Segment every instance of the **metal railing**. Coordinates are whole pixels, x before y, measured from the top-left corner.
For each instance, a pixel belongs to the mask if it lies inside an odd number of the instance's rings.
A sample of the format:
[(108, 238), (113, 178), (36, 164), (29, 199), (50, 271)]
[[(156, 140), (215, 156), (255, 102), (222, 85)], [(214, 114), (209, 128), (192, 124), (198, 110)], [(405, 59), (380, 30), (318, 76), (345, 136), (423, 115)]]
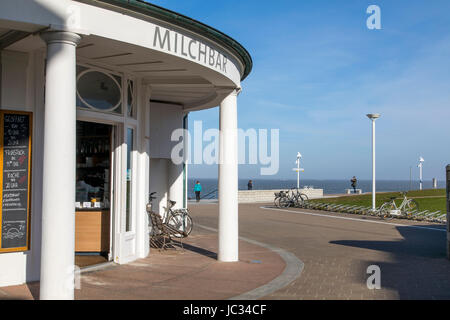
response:
[(200, 199), (213, 199), (218, 198), (217, 193), (218, 193), (218, 189), (216, 189), (212, 191), (203, 196), (200, 197)]

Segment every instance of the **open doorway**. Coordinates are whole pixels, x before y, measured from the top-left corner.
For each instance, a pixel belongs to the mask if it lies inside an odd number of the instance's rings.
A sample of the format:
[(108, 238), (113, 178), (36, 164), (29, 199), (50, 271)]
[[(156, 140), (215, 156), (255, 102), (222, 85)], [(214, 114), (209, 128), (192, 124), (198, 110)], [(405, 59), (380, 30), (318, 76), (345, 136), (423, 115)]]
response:
[(112, 153), (112, 140), (113, 126), (105, 124), (81, 121), (77, 121), (76, 184), (75, 221), (75, 262), (77, 266), (82, 267), (106, 262), (110, 260), (111, 252), (111, 199), (112, 195), (111, 190), (112, 173), (111, 169)]

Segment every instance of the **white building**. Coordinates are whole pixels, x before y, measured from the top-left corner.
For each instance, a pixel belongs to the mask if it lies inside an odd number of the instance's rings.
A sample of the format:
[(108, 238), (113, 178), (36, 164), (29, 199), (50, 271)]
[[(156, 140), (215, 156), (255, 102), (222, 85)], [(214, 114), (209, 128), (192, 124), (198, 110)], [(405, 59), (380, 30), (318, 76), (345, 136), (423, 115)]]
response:
[(123, 264), (149, 255), (148, 220), (145, 209), (150, 191), (157, 191), (160, 209), (168, 198), (177, 201), (178, 206), (186, 206), (186, 165), (174, 165), (170, 159), (172, 146), (176, 143), (169, 140), (172, 130), (186, 126), (188, 112), (220, 106), (221, 152), (228, 160), (219, 165), (219, 261), (238, 261), (237, 148), (235, 130), (237, 126), (237, 96), (241, 88), (241, 81), (250, 73), (252, 62), (249, 53), (236, 41), (219, 31), (183, 15), (137, 0), (17, 0), (0, 2), (1, 101), (0, 106), (0, 188), (1, 192), (0, 287), (41, 280), (40, 299), (72, 299), (71, 277), (76, 253), (103, 253), (107, 260)]

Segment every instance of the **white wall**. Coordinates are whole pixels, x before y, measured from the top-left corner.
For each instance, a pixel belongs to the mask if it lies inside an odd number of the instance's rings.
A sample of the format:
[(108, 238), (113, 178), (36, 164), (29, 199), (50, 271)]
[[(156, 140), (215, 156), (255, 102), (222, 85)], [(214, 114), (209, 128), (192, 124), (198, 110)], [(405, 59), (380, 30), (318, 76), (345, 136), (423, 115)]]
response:
[(153, 202), (153, 210), (158, 213), (163, 214), (164, 212), (164, 207), (166, 206), (169, 193), (168, 176), (168, 167), (169, 161), (168, 159), (152, 158), (150, 161), (150, 185), (149, 192), (156, 192), (156, 198)]
[(171, 141), (172, 132), (176, 129), (183, 129), (183, 118), (186, 113), (183, 110), (181, 106), (151, 102), (150, 105), (150, 158), (160, 158), (171, 159), (171, 149), (179, 142), (175, 141)]
[(150, 161), (150, 192), (156, 192), (157, 197), (153, 202), (153, 210), (159, 214), (163, 215), (165, 211), (164, 207), (167, 207), (167, 200), (169, 199), (177, 202), (173, 208), (183, 208), (183, 165), (175, 165), (170, 159), (152, 158)]
[(151, 102), (150, 105), (150, 169), (150, 192), (157, 192), (158, 199), (154, 200), (154, 207), (161, 215), (164, 211), (163, 207), (167, 206), (167, 199), (173, 200), (177, 202), (174, 208), (181, 208), (183, 205), (183, 164), (177, 165), (172, 162), (171, 157), (172, 148), (180, 141), (171, 141), (171, 135), (174, 130), (183, 128), (183, 119), (186, 113), (183, 110), (181, 106)]
[(31, 54), (8, 51), (2, 51), (1, 56), (1, 100), (0, 109), (23, 111), (33, 112), (32, 151), (31, 217), (30, 224), (31, 235), (30, 240), (30, 250), (26, 252), (8, 253), (0, 253), (0, 286), (16, 285), (27, 282), (39, 280), (40, 274), (41, 225), (42, 173), (42, 166), (43, 156), (42, 152), (43, 140), (43, 124), (44, 93), (43, 95), (44, 56), (42, 52), (30, 53)]
[(28, 66), (29, 55), (26, 53), (7, 51), (3, 51), (1, 54), (2, 64), (2, 68), (1, 82), (2, 86), (1, 99), (1, 105), (2, 109), (6, 109), (26, 111), (32, 111), (33, 107), (27, 104), (27, 82), (29, 79), (29, 70)]

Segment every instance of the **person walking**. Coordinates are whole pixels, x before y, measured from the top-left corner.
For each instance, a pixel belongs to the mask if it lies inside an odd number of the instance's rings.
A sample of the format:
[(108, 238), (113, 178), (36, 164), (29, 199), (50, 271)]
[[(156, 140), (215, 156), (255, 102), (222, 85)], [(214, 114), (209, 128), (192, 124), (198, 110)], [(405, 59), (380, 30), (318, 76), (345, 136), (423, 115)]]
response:
[(252, 190), (253, 186), (252, 180), (249, 180), (248, 183), (248, 190)]
[(200, 193), (202, 189), (202, 187), (199, 181), (196, 181), (196, 183), (194, 187), (194, 191), (196, 196), (196, 201), (199, 202), (200, 200)]
[(353, 176), (353, 178), (349, 181), (351, 181), (351, 185), (354, 190), (354, 193), (356, 193), (356, 190), (357, 180), (355, 176)]

